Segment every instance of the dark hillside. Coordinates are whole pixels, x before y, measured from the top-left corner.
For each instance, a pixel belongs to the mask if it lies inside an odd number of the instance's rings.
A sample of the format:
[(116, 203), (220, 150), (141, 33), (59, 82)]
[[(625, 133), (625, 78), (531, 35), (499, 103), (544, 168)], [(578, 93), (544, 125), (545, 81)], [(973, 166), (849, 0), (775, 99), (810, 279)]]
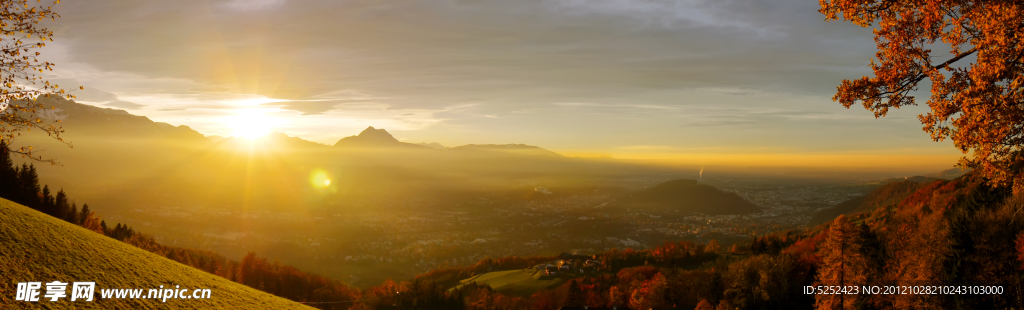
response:
[(822, 210), (816, 213), (810, 223), (818, 224), (830, 221), (843, 214), (850, 215), (860, 213), (870, 212), (878, 208), (885, 207), (894, 206), (917, 190), (929, 183), (937, 180), (930, 178), (928, 179), (912, 180), (910, 179), (892, 182), (877, 187), (866, 195), (853, 198), (847, 201), (841, 203), (832, 208)]
[(665, 182), (648, 189), (629, 194), (622, 198), (623, 205), (635, 208), (647, 208), (670, 209), (693, 213), (699, 213), (710, 215), (747, 214), (757, 212), (759, 208), (755, 205), (733, 193), (724, 192), (710, 185), (701, 184), (694, 180), (679, 179)]

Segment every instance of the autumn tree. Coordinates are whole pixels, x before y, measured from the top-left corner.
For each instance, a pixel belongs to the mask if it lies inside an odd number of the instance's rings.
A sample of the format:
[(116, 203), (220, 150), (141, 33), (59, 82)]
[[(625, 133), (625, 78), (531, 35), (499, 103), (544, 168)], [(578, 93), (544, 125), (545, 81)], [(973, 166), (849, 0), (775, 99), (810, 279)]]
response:
[(654, 277), (649, 280), (642, 282), (642, 284), (633, 291), (629, 300), (629, 306), (634, 309), (646, 309), (659, 308), (664, 305), (664, 295), (667, 288), (667, 282), (664, 275), (658, 272)]
[[(1024, 143), (1024, 39), (1019, 34), (1024, 32), (1024, 1), (890, 0), (820, 0), (821, 11), (828, 20), (843, 19), (864, 27), (873, 27), (878, 50), (870, 65), (875, 76), (843, 81), (833, 99), (848, 108), (858, 102), (879, 117), (885, 116), (890, 109), (916, 104), (914, 93), (927, 78), (931, 86), (931, 95), (927, 103), (931, 110), (918, 117), (936, 142), (949, 137), (964, 154), (973, 152), (973, 156), (961, 158), (961, 165), (981, 171), (995, 185), (1012, 185), (1016, 193), (1024, 190), (1024, 176), (1014, 164), (1021, 161), (1021, 147)], [(934, 56), (932, 48), (949, 49), (949, 56)]]
[(705, 249), (706, 254), (707, 253), (715, 253), (717, 254), (721, 248), (720, 244), (719, 243), (716, 239), (712, 239), (707, 245)]
[[(61, 136), (63, 129), (53, 123), (46, 121), (45, 112), (53, 107), (48, 107), (36, 100), (40, 96), (60, 96), (70, 99), (75, 97), (57, 85), (45, 80), (42, 74), (53, 70), (53, 63), (39, 59), (39, 50), (45, 46), (47, 41), (52, 41), (53, 33), (39, 23), (45, 20), (55, 20), (59, 15), (53, 11), (52, 7), (38, 2), (32, 3), (28, 0), (0, 0), (0, 85), (0, 143), (8, 145), (24, 131), (36, 129), (59, 141), (64, 142)], [(12, 153), (39, 160), (44, 160), (37, 156), (33, 156), (31, 147), (10, 148)], [(60, 3), (54, 0), (52, 4)]]
[[(870, 255), (869, 242), (866, 237), (866, 230), (852, 224), (845, 215), (841, 216), (833, 221), (829, 228), (829, 235), (820, 248), (822, 260), (817, 279), (819, 285), (837, 287), (841, 289), (852, 288), (858, 289), (862, 286), (867, 285), (874, 272), (873, 263)], [(860, 309), (867, 301), (859, 294), (855, 294), (851, 291), (816, 295), (816, 309)]]

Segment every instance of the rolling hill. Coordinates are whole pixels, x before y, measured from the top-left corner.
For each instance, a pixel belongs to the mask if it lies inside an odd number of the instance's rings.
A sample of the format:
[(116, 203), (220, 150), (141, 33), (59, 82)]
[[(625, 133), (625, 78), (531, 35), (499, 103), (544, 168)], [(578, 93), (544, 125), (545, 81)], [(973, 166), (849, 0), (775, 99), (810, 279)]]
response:
[[(304, 305), (280, 298), (184, 265), (52, 217), (4, 199), (0, 199), (0, 280), (0, 308), (43, 307), (55, 307), (139, 309), (199, 309), (222, 308), (245, 309), (313, 309)], [(14, 300), (17, 282), (49, 282), (53, 281), (69, 282), (80, 281), (96, 281), (96, 298), (93, 302), (75, 301), (65, 297), (52, 304), (49, 300), (31, 303)], [(125, 288), (142, 289), (158, 288), (162, 285), (169, 288), (179, 286), (183, 289), (210, 289), (213, 295), (208, 299), (169, 299), (165, 302), (148, 299), (99, 299), (100, 290)]]
[(725, 215), (754, 213), (759, 211), (759, 207), (737, 195), (733, 193), (724, 192), (710, 185), (701, 184), (694, 180), (681, 179), (664, 182), (649, 188), (627, 195), (621, 199), (621, 203), (626, 206), (636, 208), (646, 208), (669, 209), (693, 213), (700, 213), (708, 215)]
[(824, 223), (832, 220), (843, 214), (850, 215), (860, 213), (870, 212), (878, 208), (896, 205), (919, 189), (932, 182), (938, 180), (933, 178), (916, 177), (893, 182), (889, 182), (874, 189), (866, 195), (853, 198), (839, 204), (834, 207), (818, 211), (811, 219), (811, 223), (816, 224)]

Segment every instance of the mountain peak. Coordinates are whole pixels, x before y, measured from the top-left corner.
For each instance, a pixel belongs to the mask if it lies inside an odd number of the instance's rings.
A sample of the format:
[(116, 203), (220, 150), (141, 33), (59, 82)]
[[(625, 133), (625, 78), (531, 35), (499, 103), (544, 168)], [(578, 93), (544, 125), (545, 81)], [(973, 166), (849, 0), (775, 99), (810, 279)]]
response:
[(370, 125), (358, 135), (357, 137), (361, 139), (369, 139), (380, 142), (393, 142), (395, 143), (400, 142), (384, 129), (376, 129)]
[(338, 141), (335, 146), (369, 147), (382, 147), (403, 146), (407, 143), (402, 143), (384, 129), (379, 129), (369, 126), (357, 135), (343, 138)]

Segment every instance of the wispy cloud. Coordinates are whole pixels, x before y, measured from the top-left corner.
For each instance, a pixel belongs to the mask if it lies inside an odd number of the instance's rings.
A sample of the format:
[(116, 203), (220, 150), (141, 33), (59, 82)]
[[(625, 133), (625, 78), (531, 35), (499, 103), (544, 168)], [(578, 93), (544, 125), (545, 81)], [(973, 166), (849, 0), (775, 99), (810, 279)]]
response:
[(106, 103), (104, 104), (107, 106), (124, 109), (138, 109), (145, 106), (145, 105), (135, 103), (126, 101), (115, 101)]
[(596, 103), (574, 102), (565, 102), (563, 103), (551, 103), (556, 106), (569, 107), (582, 107), (605, 108), (616, 108), (639, 109), (669, 110), (677, 110), (681, 107), (675, 107), (663, 105), (647, 104), (606, 104)]

